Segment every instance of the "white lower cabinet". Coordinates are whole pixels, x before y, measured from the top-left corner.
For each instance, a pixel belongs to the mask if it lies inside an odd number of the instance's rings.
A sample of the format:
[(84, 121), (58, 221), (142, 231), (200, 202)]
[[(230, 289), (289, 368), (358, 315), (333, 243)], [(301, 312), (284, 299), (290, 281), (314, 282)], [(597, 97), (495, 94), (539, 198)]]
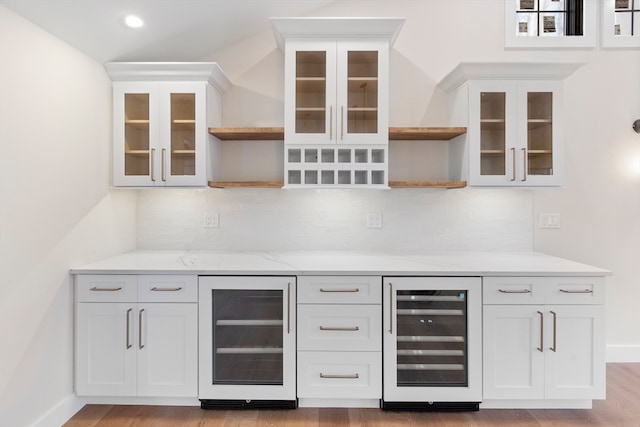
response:
[(319, 407), (325, 406), (332, 407), (378, 407), (382, 395), (381, 276), (304, 276), (298, 278), (299, 291), (298, 300), (297, 394), (300, 406)]
[(525, 400), (536, 401), (605, 399), (605, 364), (604, 285), (602, 277), (538, 277), (534, 278), (508, 277), (492, 278), (484, 278), (483, 336), (483, 397), (485, 401), (498, 400)]
[(197, 397), (197, 276), (78, 275), (76, 280), (77, 292), (76, 336), (76, 394), (83, 396), (146, 396)]

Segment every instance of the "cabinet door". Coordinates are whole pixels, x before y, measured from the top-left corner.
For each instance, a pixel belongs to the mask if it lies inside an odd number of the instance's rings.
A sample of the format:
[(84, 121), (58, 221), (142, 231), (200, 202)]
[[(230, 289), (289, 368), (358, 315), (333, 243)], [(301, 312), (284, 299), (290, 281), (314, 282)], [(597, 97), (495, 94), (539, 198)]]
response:
[(136, 321), (135, 304), (117, 303), (78, 303), (77, 307), (76, 328), (77, 332), (76, 343), (76, 391), (78, 395), (109, 396), (134, 396), (136, 392), (136, 349), (135, 345)]
[(159, 111), (157, 107), (157, 86), (153, 84), (120, 82), (113, 85), (113, 186), (154, 186), (160, 179), (158, 162), (159, 158), (157, 143), (159, 136)]
[(160, 127), (161, 145), (158, 152), (159, 158), (159, 177), (161, 185), (178, 186), (189, 186), (206, 185), (206, 158), (205, 154), (207, 134), (206, 113), (206, 87), (204, 83), (161, 83), (159, 92), (160, 102)]
[(468, 127), (469, 149), (469, 180), (471, 185), (504, 186), (516, 184), (517, 175), (516, 171), (517, 149), (515, 120), (516, 116), (516, 86), (514, 82), (494, 81), (472, 81), (469, 85), (469, 123)]
[(483, 399), (542, 399), (544, 395), (544, 350), (543, 335), (544, 310), (543, 306), (525, 305), (484, 305), (483, 310)]
[(561, 142), (562, 134), (560, 115), (562, 107), (561, 83), (553, 81), (523, 81), (518, 83), (518, 101), (517, 122), (518, 126), (516, 162), (517, 166), (516, 181), (517, 185), (525, 186), (561, 185), (562, 146)]
[(336, 41), (288, 41), (286, 46), (285, 81), (285, 138), (288, 144), (309, 143), (321, 144), (334, 143), (336, 139)]
[(373, 41), (360, 42), (356, 41), (339, 41), (337, 51), (337, 143), (388, 144), (388, 42), (384, 41), (377, 42)]
[(546, 360), (546, 399), (605, 399), (606, 390), (605, 343), (605, 327), (604, 323), (605, 313), (603, 305), (579, 306), (557, 305), (559, 306), (546, 306), (545, 318)]
[(138, 357), (137, 372), (138, 390), (138, 396), (156, 396), (193, 397), (197, 396), (197, 304), (189, 303), (156, 303), (140, 305), (136, 313), (138, 324), (137, 339), (135, 343)]

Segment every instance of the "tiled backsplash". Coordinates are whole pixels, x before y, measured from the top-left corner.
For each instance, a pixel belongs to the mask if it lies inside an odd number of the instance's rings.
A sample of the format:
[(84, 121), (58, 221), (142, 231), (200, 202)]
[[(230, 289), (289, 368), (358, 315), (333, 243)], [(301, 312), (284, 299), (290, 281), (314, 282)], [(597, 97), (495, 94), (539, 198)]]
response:
[[(232, 250), (341, 250), (416, 251), (448, 250), (453, 251), (532, 251), (532, 205), (533, 193), (527, 190), (467, 189), (454, 190), (427, 189), (361, 190), (198, 189), (139, 190), (137, 213), (137, 249)], [(367, 213), (383, 213), (383, 229), (370, 229), (365, 226)], [(219, 213), (219, 228), (203, 228), (204, 212)]]

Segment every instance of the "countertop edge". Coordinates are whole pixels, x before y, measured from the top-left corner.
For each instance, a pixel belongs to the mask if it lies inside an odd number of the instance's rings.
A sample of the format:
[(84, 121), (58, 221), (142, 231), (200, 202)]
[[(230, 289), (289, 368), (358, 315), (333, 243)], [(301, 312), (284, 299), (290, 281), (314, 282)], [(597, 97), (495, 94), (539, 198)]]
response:
[[(594, 277), (611, 276), (612, 272), (601, 268), (558, 257), (537, 252), (475, 252), (392, 253), (329, 251), (272, 252), (186, 251), (132, 251), (82, 266), (71, 268), (69, 274), (158, 274), (219, 275), (309, 276), (313, 275), (378, 276), (455, 276), (465, 277), (552, 276)], [(344, 256), (351, 257), (360, 265), (344, 265)]]

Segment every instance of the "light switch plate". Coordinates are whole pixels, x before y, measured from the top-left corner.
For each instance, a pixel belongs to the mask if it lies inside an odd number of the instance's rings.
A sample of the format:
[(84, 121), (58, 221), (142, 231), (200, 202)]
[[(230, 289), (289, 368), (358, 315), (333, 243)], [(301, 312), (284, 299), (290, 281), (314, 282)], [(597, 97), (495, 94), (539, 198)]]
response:
[(206, 212), (203, 217), (203, 227), (206, 228), (218, 228), (219, 226), (219, 215), (218, 213)]
[(540, 213), (539, 216), (539, 228), (550, 229), (560, 229), (560, 214), (554, 213), (553, 214), (549, 213)]
[(379, 229), (383, 228), (382, 215), (381, 213), (368, 213), (366, 217), (366, 224), (367, 228), (378, 229)]

